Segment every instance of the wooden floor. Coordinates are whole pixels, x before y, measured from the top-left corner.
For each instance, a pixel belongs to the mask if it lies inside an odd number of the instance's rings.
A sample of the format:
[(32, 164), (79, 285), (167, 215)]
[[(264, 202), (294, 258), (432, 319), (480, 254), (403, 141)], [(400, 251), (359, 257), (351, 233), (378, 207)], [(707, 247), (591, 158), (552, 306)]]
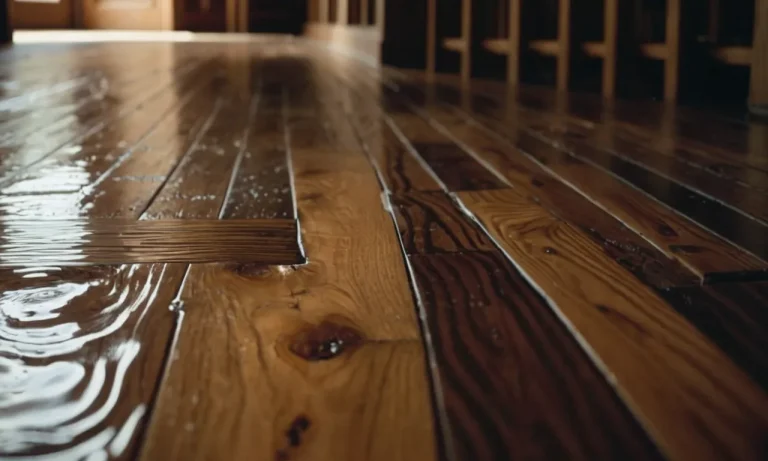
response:
[(486, 81), (462, 89), (447, 78), (428, 85), (416, 74), (370, 68), (361, 61), (302, 40), (264, 36), (251, 41), (110, 43), (17, 47), (0, 53), (0, 458), (48, 460), (470, 460), (766, 460), (768, 450), (768, 125), (650, 103), (604, 103), (592, 96), (563, 96), (531, 87), (512, 94)]

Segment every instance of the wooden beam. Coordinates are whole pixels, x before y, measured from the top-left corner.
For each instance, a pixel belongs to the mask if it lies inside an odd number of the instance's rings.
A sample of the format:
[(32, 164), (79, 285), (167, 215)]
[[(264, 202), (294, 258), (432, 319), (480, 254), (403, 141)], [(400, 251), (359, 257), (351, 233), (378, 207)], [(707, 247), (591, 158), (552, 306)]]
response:
[(755, 16), (754, 35), (752, 53), (750, 93), (749, 104), (752, 112), (764, 115), (768, 115), (768, 0), (755, 0)]

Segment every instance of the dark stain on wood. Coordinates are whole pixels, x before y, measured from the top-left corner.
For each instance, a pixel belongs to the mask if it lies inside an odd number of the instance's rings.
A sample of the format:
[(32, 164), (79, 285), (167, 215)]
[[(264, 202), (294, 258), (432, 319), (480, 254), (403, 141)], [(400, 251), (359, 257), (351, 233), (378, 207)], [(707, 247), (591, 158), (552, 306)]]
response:
[(661, 459), (659, 454), (627, 409), (549, 307), (505, 258), (496, 253), (474, 252), (410, 256), (435, 353), (448, 416), (447, 421), (459, 459), (507, 460), (512, 452), (522, 459)]
[(308, 361), (322, 361), (332, 359), (347, 351), (352, 350), (363, 342), (364, 338), (361, 332), (354, 328), (343, 324), (333, 319), (325, 319), (320, 324), (307, 326), (291, 337), (289, 347), (294, 354)]
[(457, 145), (450, 143), (424, 143), (414, 142), (413, 147), (447, 187), (449, 191), (494, 189), (509, 187), (500, 180), (491, 172), (485, 168)]
[(659, 291), (660, 295), (678, 312), (684, 316), (725, 352), (738, 365), (768, 392), (768, 314), (768, 282), (755, 282), (751, 283), (722, 283), (704, 287), (689, 287), (671, 288)]
[(448, 196), (440, 192), (413, 192), (408, 194), (391, 195), (390, 199), (405, 250), (407, 254), (485, 250), (494, 250), (494, 245), (482, 230), (467, 219)]

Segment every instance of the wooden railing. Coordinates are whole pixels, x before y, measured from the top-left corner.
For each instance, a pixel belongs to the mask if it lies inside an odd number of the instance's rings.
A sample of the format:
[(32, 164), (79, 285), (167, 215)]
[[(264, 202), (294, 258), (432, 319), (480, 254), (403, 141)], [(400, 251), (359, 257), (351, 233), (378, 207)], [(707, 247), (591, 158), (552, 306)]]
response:
[(549, 83), (560, 91), (590, 88), (610, 98), (620, 93), (627, 95), (645, 95), (675, 101), (693, 92), (717, 92), (749, 99), (751, 104), (768, 106), (768, 0), (534, 0), (426, 0), (425, 68), (428, 74), (439, 72), (456, 72), (465, 80), (479, 76), (503, 77), (511, 86), (523, 82)]

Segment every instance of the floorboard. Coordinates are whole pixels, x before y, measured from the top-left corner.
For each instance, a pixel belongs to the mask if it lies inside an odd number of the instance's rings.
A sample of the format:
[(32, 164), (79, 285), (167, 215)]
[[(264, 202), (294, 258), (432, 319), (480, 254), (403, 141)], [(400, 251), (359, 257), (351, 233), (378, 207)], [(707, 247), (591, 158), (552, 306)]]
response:
[[(722, 459), (731, 456), (755, 459), (764, 451), (764, 436), (768, 431), (768, 399), (746, 375), (729, 361), (726, 355), (681, 317), (670, 310), (660, 298), (640, 283), (628, 278), (616, 278), (616, 271), (620, 266), (604, 257), (598, 247), (572, 228), (511, 191), (460, 192), (459, 197), (470, 212), (474, 214), (533, 283), (541, 289), (578, 336), (589, 345), (598, 360), (613, 377), (620, 392), (634, 403), (634, 410), (665, 452), (672, 458)], [(697, 421), (695, 430), (690, 424), (690, 418)], [(705, 408), (701, 404), (701, 398), (709, 402)]]
[[(318, 96), (328, 88), (311, 74), (296, 79), (301, 62), (283, 61), (287, 126), (303, 245), (309, 262), (305, 266), (223, 265), (193, 265), (182, 295), (187, 313), (175, 353), (204, 365), (193, 369), (179, 362), (171, 362), (142, 459), (172, 458), (205, 459), (224, 454), (231, 459), (290, 459), (308, 457), (315, 459), (434, 459), (435, 453), (428, 377), (413, 302), (391, 216), (383, 209), (376, 177), (347, 125), (323, 125), (327, 108)], [(227, 399), (207, 399), (200, 405), (190, 405), (187, 396), (227, 395)], [(311, 132), (311, 145), (297, 134)], [(199, 348), (200, 338), (213, 347)], [(187, 429), (180, 434), (176, 429), (180, 423)], [(228, 378), (234, 371), (240, 378), (234, 381)], [(223, 427), (229, 437), (219, 437)]]
[(0, 269), (3, 294), (0, 299), (1, 321), (0, 376), (0, 453), (4, 458), (46, 456), (74, 459), (95, 456), (116, 459), (133, 458), (164, 362), (166, 347), (172, 335), (174, 319), (168, 308), (183, 275), (183, 265), (154, 264), (142, 265), (93, 266), (85, 268), (29, 267), (25, 269)]
[(362, 460), (573, 459), (764, 460), (768, 435), (768, 281), (768, 149), (768, 124), (652, 102), (616, 101), (525, 86), (509, 91), (502, 85), (476, 79), (462, 86), (444, 75), (429, 84), (420, 73), (377, 67), (296, 37), (184, 35), (185, 40), (11, 47), (0, 54), (0, 459), (99, 459)]

